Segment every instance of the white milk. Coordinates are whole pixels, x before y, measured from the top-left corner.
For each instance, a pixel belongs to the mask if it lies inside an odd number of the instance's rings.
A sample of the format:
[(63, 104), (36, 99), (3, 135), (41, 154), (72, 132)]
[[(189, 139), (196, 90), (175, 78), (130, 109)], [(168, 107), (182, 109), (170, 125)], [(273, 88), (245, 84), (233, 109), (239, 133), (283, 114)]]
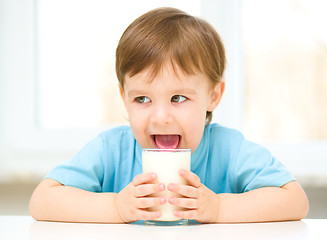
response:
[[(161, 182), (165, 184), (167, 189), (168, 183), (186, 183), (184, 179), (179, 175), (179, 170), (182, 168), (190, 171), (191, 153), (191, 149), (144, 149), (142, 152), (142, 160), (143, 172), (155, 172), (158, 177), (157, 182)], [(177, 207), (168, 203), (169, 198), (173, 193), (167, 190), (153, 196), (164, 196), (167, 200), (166, 204), (151, 208), (149, 210), (157, 211), (161, 211), (161, 217), (155, 220), (162, 221), (176, 221), (181, 219), (175, 216), (174, 215), (174, 211), (179, 209), (181, 209)]]

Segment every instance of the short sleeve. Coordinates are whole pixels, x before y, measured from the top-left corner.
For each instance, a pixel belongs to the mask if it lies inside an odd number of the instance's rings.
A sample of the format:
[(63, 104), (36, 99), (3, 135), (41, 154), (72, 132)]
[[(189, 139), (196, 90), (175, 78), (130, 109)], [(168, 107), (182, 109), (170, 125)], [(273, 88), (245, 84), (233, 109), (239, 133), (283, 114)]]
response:
[(279, 161), (264, 147), (244, 139), (240, 147), (238, 155), (233, 167), (233, 176), (236, 186), (237, 192), (245, 192), (253, 190), (258, 188), (265, 187), (280, 187), (289, 182), (295, 180), (295, 179), (283, 164)]
[(102, 137), (98, 137), (92, 140), (81, 149), (74, 157), (74, 158), (54, 168), (45, 178), (53, 179), (57, 181), (66, 186), (70, 186), (94, 192), (101, 192), (101, 187), (102, 185), (104, 172), (103, 171), (104, 168), (102, 159), (104, 150)]

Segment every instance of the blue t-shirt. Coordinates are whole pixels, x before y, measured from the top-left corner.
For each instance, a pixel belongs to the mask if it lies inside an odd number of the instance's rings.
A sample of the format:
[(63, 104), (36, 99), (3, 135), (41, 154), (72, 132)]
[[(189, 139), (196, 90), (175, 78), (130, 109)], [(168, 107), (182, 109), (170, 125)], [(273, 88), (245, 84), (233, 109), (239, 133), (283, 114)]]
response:
[[(274, 158), (267, 149), (257, 144), (246, 140), (242, 134), (236, 130), (230, 129), (217, 124), (211, 124), (206, 127), (201, 141), (198, 147), (191, 157), (191, 171), (199, 176), (203, 184), (216, 193), (240, 193), (263, 187), (279, 187), (295, 179), (280, 161)], [(54, 168), (46, 177), (53, 179), (67, 186), (70, 186), (94, 192), (119, 192), (132, 181), (134, 177), (142, 172), (142, 162), (141, 155), (142, 149), (136, 141), (129, 126), (121, 126), (103, 132), (97, 137), (91, 141), (78, 152), (74, 158)]]

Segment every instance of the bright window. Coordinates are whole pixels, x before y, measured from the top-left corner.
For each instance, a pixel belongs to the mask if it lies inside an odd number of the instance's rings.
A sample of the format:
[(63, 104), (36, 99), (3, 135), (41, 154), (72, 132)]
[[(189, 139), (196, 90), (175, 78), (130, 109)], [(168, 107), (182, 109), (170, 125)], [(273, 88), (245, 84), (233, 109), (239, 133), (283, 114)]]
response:
[(327, 2), (323, 0), (275, 0), (271, 1), (253, 0), (245, 0), (243, 4), (243, 23), (245, 66), (245, 126), (244, 131), (251, 139), (270, 140), (289, 142), (296, 141), (327, 139), (327, 110), (326, 106), (327, 98), (327, 33), (325, 25), (327, 21), (327, 16), (325, 12), (327, 8)]
[(81, 128), (126, 123), (127, 115), (119, 95), (118, 84), (115, 73), (115, 50), (121, 35), (128, 25), (137, 17), (151, 9), (162, 6), (173, 6), (195, 15), (201, 15), (201, 1), (171, 1), (163, 0), (159, 1), (143, 0), (133, 1), (81, 0), (38, 0), (37, 5), (37, 48), (38, 58), (37, 65), (39, 90), (38, 113), (39, 123), (46, 129)]
[(209, 21), (217, 30), (224, 42), (227, 56), (227, 65), (225, 74), (226, 88), (222, 101), (213, 115), (213, 121), (241, 130), (250, 139), (267, 146), (273, 154), (288, 166), (295, 176), (306, 176), (310, 183), (327, 183), (327, 142), (326, 111), (324, 105), (326, 101), (326, 36), (324, 11), (326, 7), (325, 1), (312, 0), (267, 0), (263, 1), (243, 0), (216, 1), (212, 0), (177, 1), (167, 0), (114, 1), (104, 0), (36, 0), (16, 1), (6, 0), (0, 2), (1, 27), (0, 60), (3, 64), (0, 73), (0, 164), (0, 180), (38, 175), (42, 176), (59, 163), (72, 157), (83, 145), (102, 131), (117, 124), (127, 123), (125, 110), (118, 94), (114, 65), (115, 48), (124, 29), (140, 14), (159, 6), (173, 6), (195, 15), (200, 15)]

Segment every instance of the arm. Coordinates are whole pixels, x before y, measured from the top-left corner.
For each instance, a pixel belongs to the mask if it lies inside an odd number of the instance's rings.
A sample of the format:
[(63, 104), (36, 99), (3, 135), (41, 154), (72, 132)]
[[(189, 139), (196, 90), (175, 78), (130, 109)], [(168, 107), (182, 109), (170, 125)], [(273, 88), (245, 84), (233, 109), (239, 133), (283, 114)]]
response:
[(44, 179), (37, 187), (33, 193), (30, 202), (29, 209), (31, 216), (37, 220), (61, 221), (72, 222), (113, 222), (117, 223), (122, 222), (117, 211), (114, 207), (115, 205), (115, 199), (117, 194), (113, 193), (94, 193), (72, 187), (65, 186), (55, 180), (49, 179)]
[(298, 220), (303, 218), (307, 215), (309, 206), (307, 198), (301, 186), (295, 181), (288, 183), (281, 187), (267, 187), (258, 189), (244, 193), (238, 194), (231, 194), (227, 193), (221, 194), (216, 194), (202, 184), (196, 175), (187, 171), (181, 171), (181, 175), (187, 180), (190, 186), (172, 184), (168, 186), (168, 189), (185, 197), (169, 199), (169, 203), (188, 208), (186, 211), (176, 211), (176, 215), (183, 218), (194, 219), (200, 222), (220, 222), (224, 223), (241, 222), (256, 222), (277, 221)]
[(308, 201), (306, 195), (300, 185), (296, 182), (292, 181), (279, 188), (277, 187), (266, 187), (240, 194), (219, 194), (218, 199), (220, 202), (220, 211), (218, 217), (218, 222), (255, 222), (278, 221), (299, 220), (303, 218), (307, 215), (309, 207)]
[(135, 177), (133, 181), (118, 193), (95, 193), (72, 187), (66, 186), (52, 179), (45, 179), (39, 184), (32, 195), (30, 202), (29, 209), (31, 216), (37, 220), (76, 222), (92, 222), (115, 223), (120, 223), (136, 221), (142, 219), (154, 219), (160, 217), (160, 212), (152, 212), (144, 210), (144, 208), (166, 203), (160, 197), (147, 197), (147, 195), (153, 194), (164, 190), (164, 186), (159, 183), (152, 183), (156, 179), (156, 175), (149, 173), (144, 173)]

